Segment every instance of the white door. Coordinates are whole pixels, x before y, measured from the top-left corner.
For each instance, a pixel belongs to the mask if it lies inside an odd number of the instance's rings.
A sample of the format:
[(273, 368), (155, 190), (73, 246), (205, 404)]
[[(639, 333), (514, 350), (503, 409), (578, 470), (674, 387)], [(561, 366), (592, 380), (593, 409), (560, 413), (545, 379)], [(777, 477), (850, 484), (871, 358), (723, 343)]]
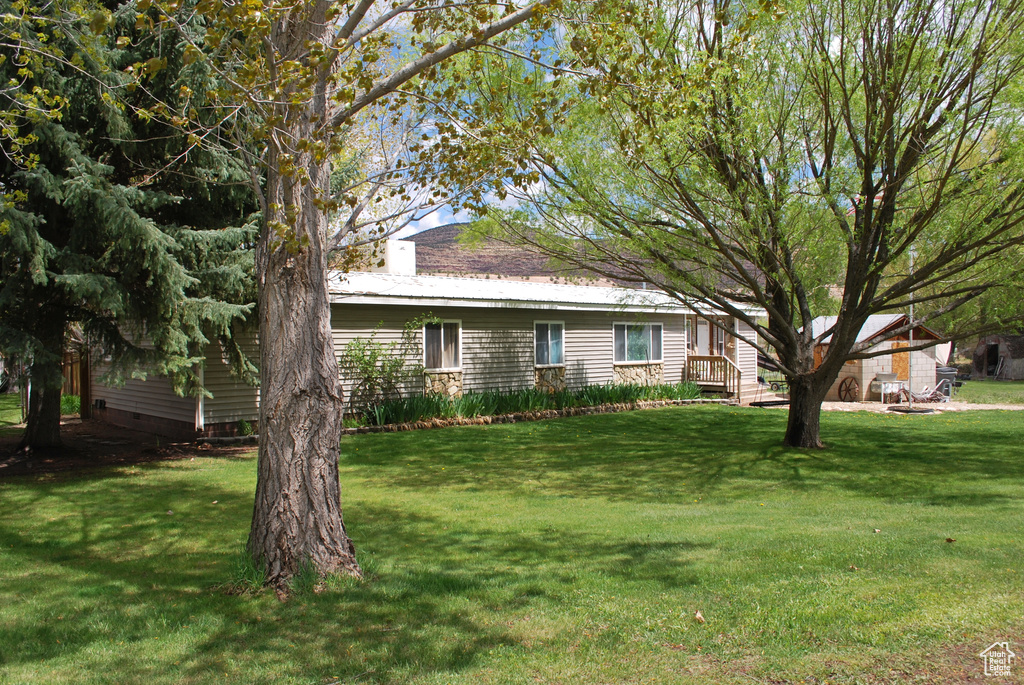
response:
[(697, 324), (697, 355), (708, 355), (710, 352), (710, 338), (709, 325), (707, 321), (702, 319), (698, 319)]

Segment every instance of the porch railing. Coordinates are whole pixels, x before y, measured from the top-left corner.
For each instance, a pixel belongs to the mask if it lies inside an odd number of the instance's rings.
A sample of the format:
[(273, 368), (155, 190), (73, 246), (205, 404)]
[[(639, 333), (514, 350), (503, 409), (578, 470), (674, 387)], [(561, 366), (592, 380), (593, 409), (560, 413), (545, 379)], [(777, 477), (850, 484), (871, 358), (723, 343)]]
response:
[(687, 358), (686, 371), (686, 380), (694, 382), (703, 387), (714, 386), (735, 397), (737, 401), (741, 401), (742, 383), (742, 371), (732, 360), (727, 357), (719, 355), (691, 355)]

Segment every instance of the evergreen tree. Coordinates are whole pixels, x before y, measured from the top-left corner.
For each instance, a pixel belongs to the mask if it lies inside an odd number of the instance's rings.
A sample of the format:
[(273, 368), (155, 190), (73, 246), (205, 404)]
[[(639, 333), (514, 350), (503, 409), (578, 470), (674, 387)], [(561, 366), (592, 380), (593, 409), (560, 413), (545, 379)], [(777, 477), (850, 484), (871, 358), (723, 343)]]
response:
[[(73, 21), (57, 2), (44, 10), (57, 14), (50, 23), (62, 27), (44, 46), (53, 59), (38, 61), (16, 52), (0, 63), (0, 82), (19, 85), (0, 91), (2, 112), (22, 112), (16, 132), (9, 125), (0, 138), (4, 153), (0, 162), (0, 280), (0, 350), (30, 360), (31, 389), (24, 447), (58, 446), (62, 356), (69, 325), (78, 324), (98, 353), (111, 356), (113, 379), (143, 372), (168, 374), (178, 392), (202, 392), (195, 381), (202, 350), (213, 336), (221, 339), (242, 376), (253, 379), (255, 369), (231, 340), (233, 330), (243, 323), (256, 296), (252, 280), (253, 196), (247, 185), (251, 174), (229, 155), (204, 148), (196, 139), (154, 118), (134, 115), (154, 96), (167, 102), (205, 92), (209, 75), (152, 31), (136, 31), (135, 7), (98, 8)], [(27, 94), (42, 93), (56, 106), (43, 116), (24, 106)], [(148, 71), (140, 86), (125, 76), (131, 64)]]

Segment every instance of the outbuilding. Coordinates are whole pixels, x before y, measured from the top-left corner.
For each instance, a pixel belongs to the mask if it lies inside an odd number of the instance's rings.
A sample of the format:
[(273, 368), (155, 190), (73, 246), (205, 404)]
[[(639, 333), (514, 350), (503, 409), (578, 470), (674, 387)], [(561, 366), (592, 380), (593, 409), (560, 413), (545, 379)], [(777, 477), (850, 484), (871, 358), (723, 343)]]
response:
[[(912, 380), (911, 386), (915, 393), (935, 387), (937, 347), (933, 345), (923, 350), (911, 352), (898, 352), (862, 359), (847, 361), (826, 396), (826, 401), (880, 401), (882, 398), (877, 385), (872, 390), (872, 382), (879, 376), (906, 383)], [(904, 349), (910, 345), (910, 336), (906, 332), (896, 335), (892, 333), (907, 325), (908, 319), (906, 314), (870, 315), (856, 338), (857, 342), (872, 342), (869, 352)], [(914, 345), (931, 340), (938, 341), (942, 337), (927, 327), (919, 326), (913, 329)], [(812, 324), (815, 337), (819, 336), (836, 323), (836, 317), (817, 317)], [(830, 337), (825, 337), (815, 349), (815, 361), (818, 365), (827, 351)]]
[(971, 379), (1024, 380), (1024, 335), (1016, 334), (995, 334), (981, 338), (974, 349)]

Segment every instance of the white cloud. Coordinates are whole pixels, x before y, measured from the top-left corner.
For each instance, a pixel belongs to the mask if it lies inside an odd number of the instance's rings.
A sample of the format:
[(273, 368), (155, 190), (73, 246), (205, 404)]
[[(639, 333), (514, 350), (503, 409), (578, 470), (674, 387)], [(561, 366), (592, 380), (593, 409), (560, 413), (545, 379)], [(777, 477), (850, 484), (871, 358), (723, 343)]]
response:
[(396, 238), (405, 238), (423, 231), (452, 223), (467, 222), (472, 219), (472, 214), (466, 210), (460, 210), (457, 212), (453, 212), (451, 207), (446, 205), (425, 217), (417, 221), (412, 222), (396, 234)]

